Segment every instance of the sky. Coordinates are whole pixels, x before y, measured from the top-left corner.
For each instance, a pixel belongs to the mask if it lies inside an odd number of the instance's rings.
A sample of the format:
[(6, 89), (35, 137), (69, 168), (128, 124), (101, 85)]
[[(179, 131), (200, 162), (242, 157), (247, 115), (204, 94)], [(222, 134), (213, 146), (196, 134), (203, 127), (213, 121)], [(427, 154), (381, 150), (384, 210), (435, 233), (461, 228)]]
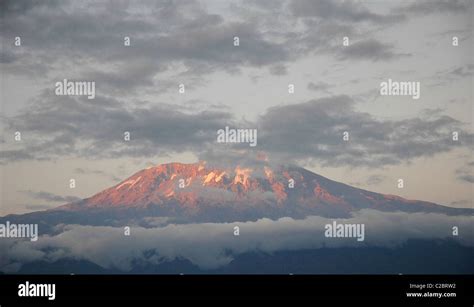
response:
[[(457, 207), (472, 208), (474, 174), (472, 113), (473, 55), (473, 1), (363, 1), (293, 0), (225, 1), (1, 1), (1, 38), (0, 178), (0, 215), (42, 210), (90, 196), (123, 180), (143, 168), (167, 162), (193, 163), (201, 160), (237, 164), (252, 160), (261, 152), (273, 163), (295, 163), (328, 178), (368, 190)], [(254, 148), (244, 144), (229, 146), (216, 143), (216, 131), (226, 126), (258, 129), (258, 145)], [(93, 100), (83, 96), (56, 96), (55, 83), (64, 79), (96, 82), (96, 95)], [(380, 95), (380, 83), (388, 80), (420, 82), (420, 98)], [(343, 131), (349, 131), (350, 141), (343, 142)], [(404, 189), (397, 188), (398, 179), (404, 179)], [(124, 141), (124, 131), (130, 132), (131, 141)], [(288, 93), (288, 84), (294, 84), (295, 93)], [(76, 188), (69, 188), (70, 179), (76, 179)], [(15, 46), (15, 37), (21, 37), (21, 46)], [(452, 140), (453, 131), (460, 133), (457, 141)], [(130, 38), (130, 46), (123, 45), (125, 36)], [(21, 132), (21, 141), (15, 140), (15, 132)], [(185, 92), (179, 93), (179, 84), (184, 84)], [(458, 46), (453, 46), (453, 37), (458, 37)], [(350, 39), (347, 47), (343, 43), (343, 37)], [(239, 37), (239, 46), (234, 45), (234, 37)]]

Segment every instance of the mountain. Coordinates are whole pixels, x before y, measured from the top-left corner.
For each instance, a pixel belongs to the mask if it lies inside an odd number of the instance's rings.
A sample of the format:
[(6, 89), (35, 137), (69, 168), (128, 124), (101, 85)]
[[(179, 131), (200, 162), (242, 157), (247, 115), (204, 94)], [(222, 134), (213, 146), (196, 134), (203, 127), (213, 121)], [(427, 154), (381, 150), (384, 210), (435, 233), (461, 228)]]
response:
[(368, 208), (382, 211), (423, 212), (434, 212), (449, 215), (473, 215), (474, 210), (447, 207), (424, 201), (408, 200), (397, 196), (375, 193), (334, 181), (297, 166), (278, 166), (260, 165), (252, 167), (243, 167), (221, 168), (208, 166), (205, 162), (192, 164), (170, 163), (147, 168), (138, 172), (116, 185), (86, 199), (48, 210), (19, 215), (0, 216), (0, 222), (7, 220), (20, 223), (39, 223), (44, 232), (52, 232), (56, 224), (76, 224), (117, 226), (135, 224), (145, 227), (153, 227), (156, 218), (163, 218), (172, 223), (254, 221), (260, 218), (278, 219), (282, 217), (303, 218), (310, 215), (316, 215), (331, 218), (342, 218), (349, 217), (357, 210)]
[[(315, 215), (330, 218), (346, 218), (363, 209), (391, 212), (395, 211), (437, 213), (460, 216), (455, 225), (466, 225), (465, 217), (474, 215), (474, 209), (452, 208), (432, 203), (371, 192), (331, 180), (297, 166), (273, 166), (262, 164), (249, 167), (235, 166), (226, 168), (216, 167), (202, 162), (193, 164), (170, 163), (144, 169), (117, 184), (86, 199), (48, 210), (0, 217), (0, 222), (37, 224), (43, 240), (36, 242), (21, 240), (12, 244), (8, 251), (12, 251), (0, 264), (0, 273), (21, 263), (20, 273), (121, 273), (125, 272), (141, 274), (211, 273), (215, 274), (252, 273), (286, 274), (290, 272), (303, 274), (314, 273), (336, 274), (369, 273), (435, 273), (446, 272), (450, 273), (471, 272), (473, 248), (469, 244), (469, 229), (462, 227), (459, 239), (451, 235), (451, 223), (435, 224), (441, 220), (436, 216), (433, 223), (417, 219), (401, 227), (414, 227), (393, 236), (393, 223), (385, 229), (383, 219), (376, 221), (376, 228), (371, 228), (372, 241), (357, 242), (349, 238), (338, 239), (326, 238), (322, 228), (291, 230), (287, 219), (271, 222), (267, 232), (268, 219), (253, 223), (264, 226), (246, 228), (246, 232), (238, 237), (232, 234), (233, 225), (228, 223), (254, 221), (263, 218), (277, 220), (283, 217), (290, 217), (296, 220)], [(394, 246), (401, 235), (410, 239), (413, 234), (415, 242)], [(131, 238), (124, 235), (124, 225), (135, 229)], [(430, 231), (445, 227), (447, 232)], [(204, 226), (194, 224), (213, 222)], [(419, 238), (420, 231), (427, 238)], [(83, 226), (112, 226), (108, 227), (87, 227)], [(310, 220), (300, 222), (311, 224)]]
[(154, 210), (165, 216), (178, 216), (201, 220), (218, 220), (231, 221), (243, 218), (247, 220), (262, 217), (276, 218), (285, 216), (302, 217), (309, 215), (318, 215), (330, 217), (345, 217), (357, 210), (368, 208), (384, 211), (423, 212), (437, 212), (458, 214), (465, 209), (456, 209), (422, 201), (408, 200), (397, 196), (380, 194), (360, 189), (336, 182), (296, 166), (280, 166), (272, 168), (268, 166), (224, 168), (208, 167), (205, 162), (192, 164), (170, 163), (141, 170), (118, 184), (80, 202), (63, 206), (55, 209), (77, 211), (95, 209), (123, 209)]

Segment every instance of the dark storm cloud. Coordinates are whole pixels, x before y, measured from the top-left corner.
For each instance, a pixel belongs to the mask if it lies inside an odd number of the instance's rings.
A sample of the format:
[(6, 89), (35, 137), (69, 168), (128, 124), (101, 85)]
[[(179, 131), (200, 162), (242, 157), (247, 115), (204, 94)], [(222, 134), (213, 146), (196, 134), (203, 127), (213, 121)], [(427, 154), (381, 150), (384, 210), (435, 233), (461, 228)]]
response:
[[(366, 113), (355, 111), (352, 99), (346, 96), (336, 96), (303, 103), (270, 108), (259, 120), (259, 148), (271, 154), (271, 159), (276, 157), (280, 159), (298, 161), (298, 160), (317, 161), (325, 165), (336, 166), (344, 165), (378, 167), (384, 165), (399, 164), (418, 157), (429, 157), (442, 152), (446, 152), (458, 146), (472, 146), (473, 135), (464, 131), (462, 123), (448, 116), (444, 116), (425, 118), (415, 118), (396, 121), (381, 121)], [(452, 141), (452, 131), (460, 131), (460, 140), (456, 142)], [(350, 138), (348, 142), (343, 141), (343, 131), (348, 131)]]
[(63, 196), (43, 191), (34, 191), (29, 190), (25, 191), (19, 191), (26, 195), (36, 200), (40, 200), (50, 202), (72, 202), (80, 200), (80, 198), (73, 196)]

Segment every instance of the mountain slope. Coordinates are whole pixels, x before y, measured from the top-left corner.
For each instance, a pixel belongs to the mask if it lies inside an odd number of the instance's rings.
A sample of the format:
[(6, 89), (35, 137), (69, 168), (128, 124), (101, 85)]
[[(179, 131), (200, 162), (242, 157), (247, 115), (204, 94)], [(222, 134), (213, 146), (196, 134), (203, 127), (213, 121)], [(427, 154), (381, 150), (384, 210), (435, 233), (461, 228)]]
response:
[(276, 218), (287, 216), (299, 218), (309, 215), (319, 215), (329, 217), (346, 217), (356, 210), (368, 208), (384, 211), (425, 212), (438, 212), (448, 214), (472, 214), (472, 210), (451, 208), (438, 205), (429, 202), (409, 200), (396, 196), (376, 193), (352, 187), (326, 178), (296, 166), (281, 166), (273, 168), (266, 165), (250, 168), (237, 167), (225, 169), (206, 166), (205, 162), (193, 164), (170, 163), (148, 168), (140, 171), (116, 185), (80, 202), (59, 207), (54, 210), (83, 211), (95, 209), (102, 210), (123, 210), (148, 211), (151, 216), (175, 217), (191, 221), (224, 221), (251, 220), (263, 217)]

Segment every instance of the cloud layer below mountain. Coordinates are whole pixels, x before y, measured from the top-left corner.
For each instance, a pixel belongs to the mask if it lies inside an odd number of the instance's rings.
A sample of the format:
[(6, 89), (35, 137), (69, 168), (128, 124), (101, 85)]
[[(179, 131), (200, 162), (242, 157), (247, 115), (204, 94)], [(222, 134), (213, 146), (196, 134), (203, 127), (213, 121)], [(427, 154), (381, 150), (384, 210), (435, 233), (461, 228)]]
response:
[[(87, 260), (107, 269), (118, 269), (126, 272), (131, 270), (136, 263), (156, 264), (177, 259), (186, 259), (203, 269), (215, 269), (229, 264), (237, 255), (248, 252), (273, 253), (279, 251), (287, 251), (307, 249), (347, 247), (361, 247), (373, 246), (395, 248), (401, 245), (409, 239), (433, 239), (454, 238), (459, 243), (466, 246), (474, 247), (473, 216), (448, 216), (437, 214), (411, 213), (383, 213), (373, 210), (361, 210), (351, 218), (337, 221), (339, 223), (365, 223), (365, 241), (359, 242), (354, 238), (325, 238), (324, 233), (324, 226), (334, 220), (315, 216), (300, 220), (282, 218), (276, 221), (268, 219), (261, 219), (257, 221), (234, 224), (222, 223), (209, 223), (180, 225), (170, 224), (155, 228), (131, 227), (131, 236), (124, 236), (124, 228), (71, 225), (63, 226), (59, 233), (53, 236), (42, 236), (35, 242), (24, 240), (4, 239), (0, 240), (0, 250), (8, 251), (0, 258), (0, 271), (13, 273), (19, 270), (23, 264), (38, 261), (54, 262), (63, 259)], [(453, 225), (459, 227), (459, 236), (453, 237), (452, 232)], [(233, 236), (234, 226), (240, 226), (240, 236)]]

